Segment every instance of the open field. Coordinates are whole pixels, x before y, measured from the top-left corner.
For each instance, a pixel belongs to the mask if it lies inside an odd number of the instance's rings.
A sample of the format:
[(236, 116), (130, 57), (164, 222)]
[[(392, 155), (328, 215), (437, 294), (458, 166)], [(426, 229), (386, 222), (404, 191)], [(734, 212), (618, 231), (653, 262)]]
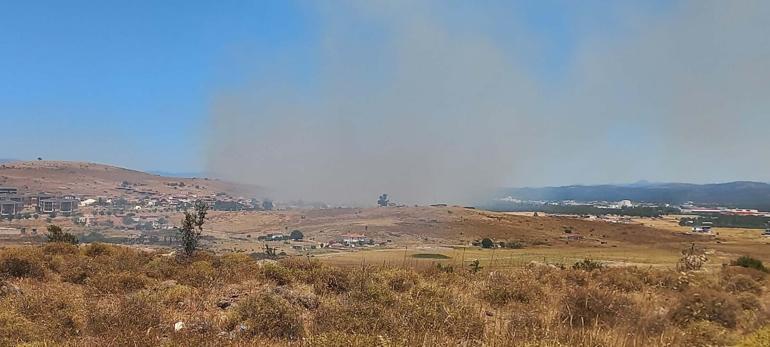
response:
[[(675, 216), (658, 219), (636, 219), (634, 225), (585, 220), (579, 218), (497, 213), (456, 207), (402, 207), (395, 208), (300, 210), (249, 212), (212, 212), (204, 230), (206, 248), (218, 252), (261, 252), (266, 243), (287, 254), (306, 254), (336, 265), (384, 264), (397, 265), (405, 263), (427, 266), (435, 262), (459, 264), (477, 259), (485, 266), (496, 268), (522, 266), (532, 261), (569, 264), (581, 259), (589, 258), (619, 265), (674, 266), (681, 250), (693, 243), (708, 250), (711, 260), (707, 266), (715, 266), (741, 255), (749, 255), (770, 262), (770, 238), (760, 236), (759, 230), (716, 228), (714, 236), (689, 234), (689, 228), (677, 226)], [(292, 246), (329, 243), (349, 233), (363, 234), (376, 242), (373, 246), (336, 249), (295, 250)], [(305, 242), (264, 242), (256, 239), (271, 232), (287, 234), (293, 230), (301, 230), (305, 236)], [(471, 246), (470, 242), (487, 237), (499, 241), (522, 243), (522, 249), (483, 249)], [(42, 220), (0, 221), (0, 227), (44, 230), (47, 222)], [(62, 225), (66, 230), (82, 235), (88, 229), (73, 225), (67, 218), (57, 218), (51, 222)], [(138, 235), (136, 231), (104, 230), (105, 235), (115, 237), (130, 237)], [(23, 244), (25, 239), (7, 235), (0, 235), (1, 244)], [(418, 253), (439, 254), (449, 259), (421, 259), (410, 256)], [(181, 213), (168, 213), (168, 220), (179, 224)], [(566, 235), (580, 235), (580, 239), (566, 240)]]

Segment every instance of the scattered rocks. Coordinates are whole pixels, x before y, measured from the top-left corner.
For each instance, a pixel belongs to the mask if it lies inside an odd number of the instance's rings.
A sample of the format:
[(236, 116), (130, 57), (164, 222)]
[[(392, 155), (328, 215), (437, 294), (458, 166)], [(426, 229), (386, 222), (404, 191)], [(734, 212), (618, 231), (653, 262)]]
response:
[(174, 323), (174, 331), (177, 332), (178, 332), (185, 328), (185, 323), (181, 321)]
[(230, 294), (229, 296), (221, 298), (217, 301), (216, 305), (221, 309), (226, 309), (231, 308), (233, 304), (239, 300), (241, 294), (235, 293), (234, 294)]

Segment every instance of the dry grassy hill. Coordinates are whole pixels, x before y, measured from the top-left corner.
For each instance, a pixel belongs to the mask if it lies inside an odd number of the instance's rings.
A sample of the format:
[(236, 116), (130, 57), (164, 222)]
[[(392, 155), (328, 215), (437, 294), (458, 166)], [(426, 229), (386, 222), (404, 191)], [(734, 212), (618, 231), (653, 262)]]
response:
[[(104, 195), (108, 196), (126, 194), (125, 190), (117, 189), (125, 182), (139, 191), (154, 192), (162, 194), (189, 195), (193, 194), (198, 196), (215, 194), (221, 192), (236, 196), (259, 194), (258, 187), (236, 184), (214, 179), (202, 178), (179, 178), (165, 177), (107, 165), (82, 162), (50, 161), (25, 161), (0, 164), (0, 186), (8, 186), (17, 187), (23, 192), (46, 192), (53, 193), (97, 196)], [(184, 186), (179, 185), (184, 182)]]

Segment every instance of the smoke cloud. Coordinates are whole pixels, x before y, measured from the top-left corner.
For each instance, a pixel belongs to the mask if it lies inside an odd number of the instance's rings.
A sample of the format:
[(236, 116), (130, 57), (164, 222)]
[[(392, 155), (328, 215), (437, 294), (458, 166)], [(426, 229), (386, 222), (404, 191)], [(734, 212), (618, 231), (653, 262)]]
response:
[(767, 154), (762, 150), (770, 115), (770, 31), (764, 21), (770, 17), (770, 5), (761, 1), (686, 1), (661, 11), (623, 5), (611, 10), (612, 33), (591, 20), (593, 14), (576, 11), (573, 30), (578, 34), (562, 75), (554, 81), (535, 68), (542, 57), (541, 42), (528, 26), (499, 14), (504, 10), (494, 4), (472, 10), (444, 2), (382, 2), (340, 2), (310, 9), (318, 16), (321, 33), (312, 57), (318, 66), (301, 79), (295, 75), (305, 68), (282, 64), (243, 73), (254, 76), (247, 83), (220, 90), (213, 98), (207, 148), (208, 170), (228, 179), (266, 186), (274, 198), (316, 200), (338, 203), (373, 205), (379, 193), (389, 193), (395, 201), (407, 203), (474, 202), (499, 186), (628, 182), (640, 179), (667, 181), (708, 181), (738, 179), (769, 180)]

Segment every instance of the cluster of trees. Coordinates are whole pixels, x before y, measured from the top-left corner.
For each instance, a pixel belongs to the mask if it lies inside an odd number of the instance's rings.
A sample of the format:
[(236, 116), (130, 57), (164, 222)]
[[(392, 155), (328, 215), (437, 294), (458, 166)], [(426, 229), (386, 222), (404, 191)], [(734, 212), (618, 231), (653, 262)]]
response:
[(525, 244), (521, 242), (515, 241), (500, 241), (496, 242), (489, 238), (485, 238), (481, 240), (473, 243), (475, 245), (480, 246), (487, 249), (497, 247), (502, 248), (519, 249), (524, 248)]

